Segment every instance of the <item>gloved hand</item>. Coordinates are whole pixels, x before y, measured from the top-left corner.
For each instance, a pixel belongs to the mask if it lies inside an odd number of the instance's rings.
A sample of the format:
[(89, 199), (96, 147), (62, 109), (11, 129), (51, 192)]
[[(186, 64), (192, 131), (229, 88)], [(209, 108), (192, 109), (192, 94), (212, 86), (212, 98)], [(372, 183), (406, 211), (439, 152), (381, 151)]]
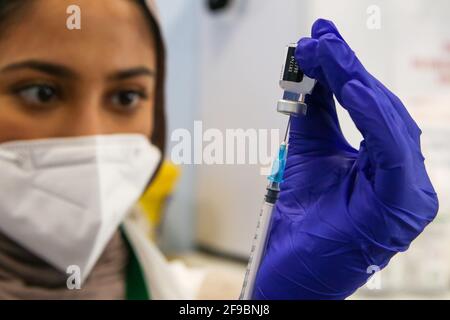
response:
[[(287, 164), (279, 199), (274, 211), (267, 249), (258, 273), (253, 299), (344, 299), (365, 283), (372, 274), (366, 270), (373, 265), (382, 269), (396, 253), (407, 250), (410, 244), (434, 218), (438, 209), (438, 199), (426, 171), (420, 148), (420, 130), (399, 99), (364, 69), (354, 53), (343, 39), (332, 22), (318, 19), (312, 29), (312, 38), (304, 38), (299, 41), (296, 53), (296, 59), (306, 75), (319, 81), (312, 94), (307, 97), (308, 115), (302, 118), (292, 118)], [(358, 151), (351, 147), (341, 133), (332, 94), (348, 112), (364, 138)]]

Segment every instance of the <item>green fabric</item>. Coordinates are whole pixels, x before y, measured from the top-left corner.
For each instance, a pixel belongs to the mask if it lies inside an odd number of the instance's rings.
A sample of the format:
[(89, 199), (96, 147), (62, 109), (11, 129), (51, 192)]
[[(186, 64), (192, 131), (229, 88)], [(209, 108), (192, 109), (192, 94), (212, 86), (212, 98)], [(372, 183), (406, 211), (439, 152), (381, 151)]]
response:
[(146, 284), (142, 269), (135, 252), (133, 248), (128, 240), (124, 231), (122, 229), (122, 236), (124, 239), (128, 249), (129, 255), (129, 260), (126, 272), (126, 300), (150, 300), (151, 298), (149, 289)]

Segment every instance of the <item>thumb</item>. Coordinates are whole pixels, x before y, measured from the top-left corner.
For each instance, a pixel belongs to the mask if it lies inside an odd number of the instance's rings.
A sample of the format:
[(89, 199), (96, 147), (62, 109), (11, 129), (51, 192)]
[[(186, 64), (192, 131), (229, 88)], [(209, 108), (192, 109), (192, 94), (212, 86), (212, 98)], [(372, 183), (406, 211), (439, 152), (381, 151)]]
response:
[(307, 112), (306, 116), (298, 117), (291, 117), (290, 144), (290, 152), (297, 152), (301, 153), (314, 152), (335, 152), (338, 150), (342, 151), (357, 152), (349, 144), (344, 137), (340, 127), (335, 104), (333, 94), (324, 80), (323, 74), (319, 67), (315, 66), (317, 45), (317, 40), (308, 38), (302, 38), (298, 43), (295, 56), (300, 68), (310, 77), (314, 78), (318, 81), (311, 95), (307, 95), (305, 102), (308, 106)]

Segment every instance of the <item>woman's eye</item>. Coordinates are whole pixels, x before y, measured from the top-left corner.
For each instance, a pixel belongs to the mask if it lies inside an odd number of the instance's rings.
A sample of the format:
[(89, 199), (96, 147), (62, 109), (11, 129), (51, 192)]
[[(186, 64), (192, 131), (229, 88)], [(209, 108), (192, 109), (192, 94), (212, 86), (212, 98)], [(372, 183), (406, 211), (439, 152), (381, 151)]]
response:
[(146, 95), (144, 93), (136, 91), (128, 90), (130, 91), (123, 91), (119, 92), (113, 96), (113, 105), (117, 108), (128, 111), (137, 107), (141, 101), (146, 99)]
[(46, 104), (53, 101), (57, 96), (56, 89), (50, 86), (46, 85), (31, 85), (33, 86), (28, 86), (24, 88), (17, 90), (18, 95), (26, 102), (30, 104)]

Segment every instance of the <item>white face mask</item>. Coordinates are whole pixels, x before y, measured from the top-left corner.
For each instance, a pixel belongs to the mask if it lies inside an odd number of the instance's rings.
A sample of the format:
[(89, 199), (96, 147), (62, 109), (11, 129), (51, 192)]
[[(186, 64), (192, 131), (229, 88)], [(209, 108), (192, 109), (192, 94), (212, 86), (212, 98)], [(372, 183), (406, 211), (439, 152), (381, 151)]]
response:
[(139, 198), (156, 169), (161, 157), (161, 152), (142, 135), (111, 135), (74, 138), (64, 138), (24, 141), (0, 144), (0, 230), (7, 236), (60, 270), (65, 272), (68, 267), (74, 265), (80, 267), (82, 279), (86, 278), (111, 238), (131, 208)]

